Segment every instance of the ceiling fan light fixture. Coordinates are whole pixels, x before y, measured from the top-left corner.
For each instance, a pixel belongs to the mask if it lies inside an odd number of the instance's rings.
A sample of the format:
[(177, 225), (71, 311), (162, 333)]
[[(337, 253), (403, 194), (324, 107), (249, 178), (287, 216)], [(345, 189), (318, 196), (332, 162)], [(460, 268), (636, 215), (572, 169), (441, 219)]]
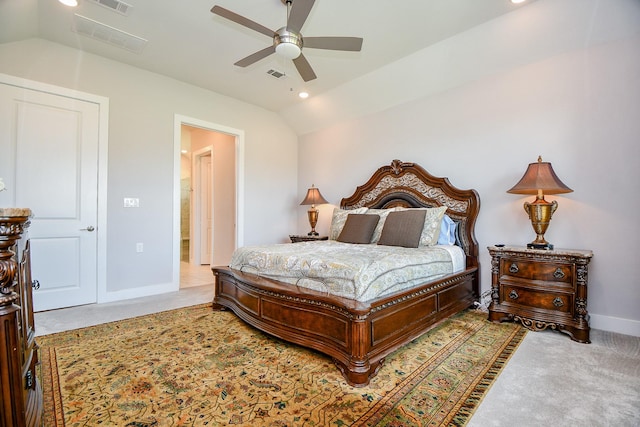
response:
[(298, 57), (301, 53), (301, 49), (296, 45), (288, 42), (277, 44), (276, 49), (276, 53), (288, 59), (294, 59)]
[(294, 59), (300, 56), (302, 48), (302, 38), (299, 34), (286, 30), (286, 27), (279, 29), (274, 36), (274, 42), (276, 53), (288, 59)]

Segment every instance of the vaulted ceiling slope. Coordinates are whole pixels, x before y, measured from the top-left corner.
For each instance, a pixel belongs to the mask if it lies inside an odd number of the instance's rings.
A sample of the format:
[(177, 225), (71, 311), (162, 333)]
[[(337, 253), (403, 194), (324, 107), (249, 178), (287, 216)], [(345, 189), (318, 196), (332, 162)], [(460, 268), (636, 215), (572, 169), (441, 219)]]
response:
[[(319, 77), (305, 84), (290, 60), (272, 55), (246, 68), (236, 67), (233, 63), (272, 44), (270, 37), (243, 27), (210, 12), (213, 5), (219, 5), (273, 30), (285, 26), (287, 9), (281, 0), (195, 0), (185, 1), (163, 0), (124, 0), (126, 13), (108, 8), (99, 3), (115, 3), (117, 0), (79, 0), (79, 7), (69, 8), (54, 0), (0, 0), (0, 44), (35, 37), (41, 38), (164, 75), (277, 112), (290, 109), (303, 101), (296, 95), (302, 90), (311, 93), (311, 99), (434, 44), (521, 7), (508, 0), (418, 0), (388, 1), (354, 0), (343, 1), (316, 0), (302, 29), (303, 36), (341, 36), (362, 37), (364, 41), (361, 52), (350, 52), (304, 49), (305, 56)], [(92, 24), (117, 30), (110, 43), (88, 37), (77, 32), (84, 26)], [(126, 44), (119, 37), (131, 37), (132, 44)], [(269, 70), (275, 70), (284, 76), (277, 78)]]

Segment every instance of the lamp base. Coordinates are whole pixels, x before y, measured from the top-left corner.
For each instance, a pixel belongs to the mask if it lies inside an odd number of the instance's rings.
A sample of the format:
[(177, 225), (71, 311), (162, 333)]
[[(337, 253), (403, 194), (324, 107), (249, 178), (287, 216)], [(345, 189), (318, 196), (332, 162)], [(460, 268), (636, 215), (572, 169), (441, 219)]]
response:
[(308, 211), (308, 217), (309, 223), (311, 227), (311, 231), (308, 234), (308, 236), (318, 236), (319, 234), (315, 231), (315, 227), (317, 223), (319, 211), (312, 205), (310, 209)]
[(527, 248), (532, 249), (552, 250), (554, 246), (544, 239), (544, 235), (552, 218), (552, 214), (554, 213), (558, 206), (556, 201), (548, 202), (545, 200), (543, 195), (539, 194), (533, 203), (525, 202), (523, 207), (529, 216), (532, 226), (537, 235), (536, 239), (527, 245)]
[(536, 249), (549, 250), (553, 250), (554, 248), (553, 244), (547, 243), (540, 244), (531, 242), (533, 243), (528, 243), (527, 246), (528, 249)]

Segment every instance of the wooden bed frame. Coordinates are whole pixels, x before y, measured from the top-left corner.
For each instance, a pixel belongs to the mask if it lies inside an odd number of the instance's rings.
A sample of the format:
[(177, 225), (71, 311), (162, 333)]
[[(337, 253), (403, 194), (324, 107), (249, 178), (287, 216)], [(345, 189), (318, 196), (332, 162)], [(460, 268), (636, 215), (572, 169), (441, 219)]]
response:
[(435, 178), (418, 165), (394, 160), (391, 165), (379, 168), (365, 185), (357, 187), (353, 195), (341, 201), (341, 209), (353, 209), (365, 206), (371, 208), (446, 206), (448, 215), (457, 223), (457, 239), (466, 252), (466, 270), (392, 295), (364, 302), (332, 296), (308, 289), (302, 291), (295, 286), (224, 267), (214, 267), (215, 288), (213, 302), (214, 309), (231, 309), (241, 319), (260, 330), (287, 341), (316, 350), (332, 357), (348, 383), (353, 386), (365, 386), (378, 371), (387, 355), (421, 335), (440, 321), (472, 305), (479, 297), (478, 245), (473, 231), (479, 210), (479, 196), (475, 190), (461, 190), (452, 186), (447, 178)]

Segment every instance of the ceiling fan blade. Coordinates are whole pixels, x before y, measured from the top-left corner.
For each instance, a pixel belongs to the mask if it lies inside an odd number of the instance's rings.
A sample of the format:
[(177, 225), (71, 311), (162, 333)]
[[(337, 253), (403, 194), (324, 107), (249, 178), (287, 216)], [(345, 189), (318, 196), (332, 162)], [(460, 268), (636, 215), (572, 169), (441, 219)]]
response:
[(362, 46), (363, 40), (362, 38), (354, 37), (305, 37), (303, 40), (303, 44), (304, 48), (310, 48), (334, 50), (351, 51), (360, 51)]
[(273, 45), (266, 48), (256, 52), (236, 62), (234, 65), (241, 67), (246, 67), (270, 55), (271, 54), (275, 53), (275, 46)]
[(286, 27), (288, 31), (292, 32), (299, 33), (307, 18), (316, 0), (293, 0), (290, 13)]
[(270, 37), (274, 37), (275, 33), (274, 31), (236, 13), (216, 5), (211, 10), (211, 12), (222, 17), (241, 25)]
[(306, 58), (301, 53), (297, 58), (293, 59), (294, 64), (300, 75), (305, 82), (318, 78), (317, 77)]

